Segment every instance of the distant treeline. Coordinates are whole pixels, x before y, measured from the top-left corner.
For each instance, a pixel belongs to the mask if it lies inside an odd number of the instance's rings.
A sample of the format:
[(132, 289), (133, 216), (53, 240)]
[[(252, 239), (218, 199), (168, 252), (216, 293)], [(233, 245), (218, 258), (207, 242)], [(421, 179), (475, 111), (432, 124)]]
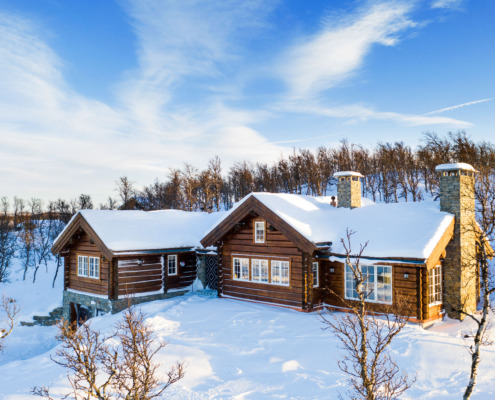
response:
[[(172, 169), (167, 179), (163, 181), (158, 180), (138, 192), (126, 176), (117, 181), (122, 208), (150, 210), (165, 209), (198, 210), (211, 211), (231, 208), (233, 203), (254, 191), (304, 194), (320, 196), (326, 194), (336, 182), (333, 173), (340, 171), (357, 171), (363, 174), (363, 194), (375, 201), (389, 202), (408, 201), (421, 201), (426, 194), (435, 196), (438, 190), (439, 178), (434, 166), (442, 163), (463, 162), (472, 164), (475, 168), (495, 170), (495, 146), (488, 142), (473, 142), (463, 131), (442, 137), (434, 133), (425, 133), (419, 146), (415, 150), (402, 142), (388, 143), (378, 143), (372, 150), (343, 140), (337, 148), (319, 147), (315, 152), (304, 149), (295, 150), (287, 157), (282, 157), (272, 164), (238, 161), (224, 174), (221, 167), (221, 160), (217, 157), (211, 160), (205, 170), (199, 170), (187, 162), (182, 169)], [(115, 202), (110, 198), (104, 208), (115, 208)]]
[[(191, 211), (212, 211), (231, 208), (234, 203), (253, 191), (292, 193), (314, 195), (325, 195), (336, 182), (333, 173), (340, 171), (357, 171), (363, 174), (363, 195), (375, 201), (387, 202), (410, 201), (421, 201), (427, 196), (437, 196), (440, 176), (434, 170), (439, 163), (465, 162), (473, 165), (476, 169), (495, 172), (495, 146), (489, 142), (474, 142), (462, 131), (441, 137), (434, 133), (425, 133), (418, 147), (414, 149), (402, 142), (379, 143), (371, 150), (344, 140), (335, 148), (319, 147), (315, 152), (301, 148), (271, 164), (238, 161), (224, 173), (219, 157), (212, 158), (205, 170), (200, 170), (187, 162), (181, 169), (172, 169), (165, 180), (157, 180), (139, 191), (125, 175), (116, 181), (116, 187), (108, 190), (118, 191), (118, 200), (109, 195), (107, 202), (99, 205), (99, 209), (139, 209), (143, 210), (176, 209)], [(11, 202), (6, 198), (1, 198), (0, 229), (0, 282), (6, 278), (13, 256), (21, 258), (25, 276), (31, 268), (35, 275), (39, 268), (53, 257), (49, 251), (54, 239), (78, 210), (95, 208), (90, 194), (81, 194), (78, 199), (49, 201), (45, 206), (39, 198), (26, 200), (15, 197)], [(60, 260), (56, 259), (58, 267)]]

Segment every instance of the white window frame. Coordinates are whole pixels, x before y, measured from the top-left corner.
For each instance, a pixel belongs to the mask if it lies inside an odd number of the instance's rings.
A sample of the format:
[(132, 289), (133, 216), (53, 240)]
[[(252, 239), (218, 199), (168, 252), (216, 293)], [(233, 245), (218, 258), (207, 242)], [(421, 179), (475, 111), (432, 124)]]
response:
[[(428, 271), (428, 296), (429, 306), (434, 306), (443, 304), (443, 296), (442, 273), (442, 265), (438, 263), (435, 267)], [(439, 300), (435, 300), (435, 299), (439, 297)]]
[[(251, 267), (252, 282), (260, 283), (264, 284), (268, 284), (270, 283), (269, 274), (269, 263), (267, 259), (253, 259), (252, 258), (251, 263), (252, 269)], [(265, 265), (266, 267), (266, 281), (262, 280), (263, 273), (262, 272), (262, 268), (263, 270)], [(257, 274), (255, 274), (256, 268), (257, 270)], [(256, 264), (258, 264), (259, 263), (258, 267)]]
[[(77, 276), (82, 277), (94, 279), (100, 279), (100, 258), (98, 257), (86, 256), (82, 255), (78, 255), (77, 258), (78, 262), (77, 267)], [(91, 264), (93, 264), (93, 271), (91, 271)]]
[[(167, 255), (167, 276), (174, 276), (178, 275), (178, 270), (177, 255), (175, 254), (171, 254), (173, 255)], [(170, 270), (170, 263), (173, 259), (174, 265), (174, 272), (171, 273)]]
[[(88, 257), (88, 276), (89, 278), (98, 279), (100, 278), (100, 259), (96, 257)], [(91, 264), (93, 264), (93, 269), (92, 271)]]
[(312, 264), (313, 283), (313, 287), (319, 287), (319, 262), (317, 261), (313, 261)]
[[(255, 221), (254, 226), (254, 242), (257, 243), (266, 243), (266, 232), (265, 221)], [(262, 238), (258, 238), (258, 232), (262, 232)]]
[[(274, 285), (285, 286), (290, 286), (290, 265), (289, 261), (275, 260), (271, 260), (271, 278), (270, 283)], [(283, 270), (287, 272), (286, 277), (283, 273)], [(287, 277), (287, 283), (282, 281)], [(277, 278), (278, 282), (274, 282), (274, 278)], [(278, 273), (276, 272), (278, 268)]]
[[(393, 270), (392, 266), (386, 265), (360, 265), (359, 268), (368, 267), (373, 267), (373, 279), (371, 280), (366, 279), (363, 283), (366, 289), (370, 290), (370, 293), (373, 293), (373, 300), (368, 297), (364, 300), (367, 302), (385, 304), (393, 304)], [(378, 293), (378, 266), (390, 270), (390, 301), (376, 300)], [(346, 265), (344, 269), (345, 276), (344, 277), (344, 293), (345, 299), (354, 300), (359, 300), (359, 298), (353, 297), (347, 295), (347, 286), (348, 282), (354, 282), (355, 286), (355, 278), (352, 269), (348, 275), (347, 268), (351, 268)], [(350, 280), (347, 276), (350, 275)], [(355, 268), (357, 266), (352, 266)]]
[[(234, 280), (245, 281), (249, 281), (250, 279), (250, 262), (249, 258), (247, 258), (233, 257), (232, 266), (232, 275)], [(238, 262), (239, 270), (239, 278), (236, 277), (236, 262)], [(244, 272), (246, 272), (245, 269), (246, 265), (247, 267), (247, 274), (246, 278)]]
[(78, 255), (77, 271), (77, 275), (80, 276), (84, 277), (85, 276), (83, 271), (84, 265), (84, 256), (80, 255)]

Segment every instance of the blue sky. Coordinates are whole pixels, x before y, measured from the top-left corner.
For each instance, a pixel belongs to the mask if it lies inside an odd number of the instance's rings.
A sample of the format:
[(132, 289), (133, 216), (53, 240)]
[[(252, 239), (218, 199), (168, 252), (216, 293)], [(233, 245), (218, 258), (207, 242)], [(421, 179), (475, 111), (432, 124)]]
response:
[(342, 139), (372, 147), (379, 141), (401, 140), (415, 147), (424, 131), (443, 133), (465, 129), (474, 140), (494, 140), (495, 72), (495, 3), (491, 0), (347, 1), (300, 1), (250, 0), (236, 1), (98, 0), (76, 1), (54, 0), (0, 0), (0, 178), (2, 195), (50, 199), (75, 197), (80, 193), (90, 193), (99, 202), (112, 193), (116, 178), (126, 174), (138, 187), (166, 177), (170, 167), (181, 167), (186, 161), (202, 169), (215, 154), (220, 156), (226, 169), (236, 160), (271, 162), (296, 147), (312, 148), (335, 145)]

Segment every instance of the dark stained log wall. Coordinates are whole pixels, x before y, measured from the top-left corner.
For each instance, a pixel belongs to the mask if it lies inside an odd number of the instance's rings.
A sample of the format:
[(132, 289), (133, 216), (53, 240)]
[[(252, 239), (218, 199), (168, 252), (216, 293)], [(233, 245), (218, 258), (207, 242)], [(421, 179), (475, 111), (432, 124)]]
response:
[[(192, 284), (196, 277), (196, 256), (194, 252), (184, 252), (182, 253), (174, 253), (125, 257), (118, 257), (118, 278), (119, 296), (158, 291), (164, 289), (164, 282), (167, 290), (184, 288)], [(168, 269), (167, 260), (167, 255), (177, 254), (177, 275), (167, 276)], [(162, 272), (162, 257), (165, 270), (165, 276)], [(183, 267), (180, 263), (184, 263)]]
[[(196, 277), (196, 257), (195, 252), (185, 252), (181, 253), (177, 253), (177, 261), (178, 275), (174, 276), (167, 276), (167, 285), (168, 289), (178, 289), (186, 287), (192, 284)], [(165, 271), (168, 271), (167, 264), (167, 253), (164, 256), (165, 267)], [(182, 261), (186, 265), (181, 266)]]
[[(178, 275), (168, 277), (162, 271), (161, 254), (147, 255), (137, 255), (117, 257), (110, 261), (105, 259), (95, 244), (91, 243), (90, 238), (86, 233), (80, 232), (73, 237), (70, 246), (69, 255), (65, 257), (64, 280), (65, 289), (71, 289), (92, 294), (104, 295), (113, 300), (123, 296), (164, 290), (164, 281), (169, 289), (179, 289), (184, 288), (192, 284), (196, 277), (196, 256), (194, 252), (170, 253), (177, 255), (177, 263)], [(100, 279), (77, 276), (77, 255), (100, 257)], [(167, 254), (163, 254), (165, 266), (167, 261)], [(180, 266), (182, 261), (185, 266)]]
[[(441, 305), (429, 307), (428, 302), (428, 280), (426, 267), (406, 264), (398, 264), (382, 263), (379, 265), (392, 265), (393, 299), (395, 303), (399, 295), (403, 299), (405, 307), (402, 312), (417, 320), (426, 320), (441, 316), (440, 312), (444, 307)], [(339, 262), (332, 262), (320, 259), (320, 280), (321, 284), (319, 289), (315, 289), (315, 301), (320, 301), (332, 306), (341, 307), (347, 307), (342, 300), (345, 295), (345, 285), (344, 264)], [(368, 302), (370, 310), (380, 311), (384, 307), (377, 303)], [(334, 267), (334, 273), (330, 272), (330, 267)], [(409, 274), (409, 278), (404, 278), (405, 273)], [(363, 259), (360, 263), (364, 264)]]
[(119, 297), (141, 293), (158, 291), (162, 290), (162, 264), (160, 255), (147, 255), (145, 256), (118, 258), (117, 262), (118, 280), (118, 293)]
[[(86, 233), (82, 232), (73, 237), (68, 258), (67, 279), (67, 288), (90, 293), (108, 296), (109, 262), (108, 260), (103, 261), (103, 258), (99, 250), (95, 244), (90, 243), (90, 238)], [(96, 279), (77, 276), (77, 256), (79, 255), (95, 257), (100, 257), (100, 279)]]
[[(224, 295), (246, 299), (302, 308), (303, 292), (302, 252), (279, 231), (266, 230), (266, 243), (254, 243), (254, 220), (261, 220), (261, 218), (248, 217), (243, 221), (245, 225), (238, 231), (232, 230), (224, 237), (221, 255), (220, 292)], [(263, 283), (233, 280), (232, 258), (237, 256), (242, 258), (290, 261), (290, 286), (285, 286)], [(269, 278), (271, 281), (271, 265), (269, 261)]]

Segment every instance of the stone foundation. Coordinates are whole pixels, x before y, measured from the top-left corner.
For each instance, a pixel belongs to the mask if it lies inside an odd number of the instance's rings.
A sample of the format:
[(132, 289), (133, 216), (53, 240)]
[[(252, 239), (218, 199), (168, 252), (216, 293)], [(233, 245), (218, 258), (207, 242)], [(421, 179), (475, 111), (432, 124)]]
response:
[[(114, 314), (120, 312), (128, 307), (128, 299), (125, 298), (116, 300), (111, 300), (89, 294), (76, 293), (69, 291), (63, 291), (63, 319), (70, 322), (71, 316), (71, 303), (87, 307), (90, 311), (89, 318), (102, 314), (109, 313)], [(158, 300), (172, 298), (186, 294), (189, 290), (181, 290), (168, 293), (163, 293), (145, 296), (135, 297), (130, 297), (130, 301), (132, 305)]]

